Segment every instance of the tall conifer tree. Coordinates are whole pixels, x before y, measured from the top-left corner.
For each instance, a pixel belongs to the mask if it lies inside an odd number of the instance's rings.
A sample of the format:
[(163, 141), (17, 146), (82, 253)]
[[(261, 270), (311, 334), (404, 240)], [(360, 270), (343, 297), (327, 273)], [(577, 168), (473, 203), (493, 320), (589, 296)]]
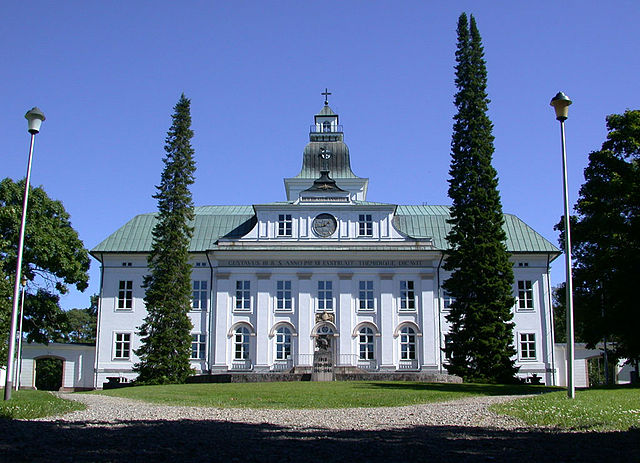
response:
[(514, 365), (512, 309), (515, 301), (512, 295), (513, 271), (505, 245), (506, 235), (502, 227), (504, 220), (498, 188), (497, 174), (492, 165), (493, 145), (492, 124), (487, 115), (489, 99), (486, 92), (487, 74), (481, 38), (474, 17), (462, 13), (459, 18), (457, 30), (456, 73), (455, 83), (458, 90), (455, 96), (456, 113), (452, 141), (452, 155), (448, 193), (452, 201), (450, 223), (452, 228), (447, 237), (450, 249), (447, 254), (444, 268), (452, 272), (444, 287), (455, 300), (447, 317), (452, 326), (445, 351), (450, 360), (447, 370), (470, 381), (510, 382), (518, 370)]
[(147, 262), (151, 273), (144, 280), (147, 316), (139, 330), (143, 345), (135, 352), (141, 360), (134, 368), (139, 374), (138, 381), (150, 384), (175, 383), (184, 382), (191, 373), (190, 365), (191, 333), (192, 325), (188, 317), (191, 293), (191, 268), (188, 261), (188, 247), (194, 230), (190, 225), (194, 218), (193, 202), (189, 186), (194, 183), (195, 163), (193, 158), (194, 152), (190, 143), (193, 133), (191, 129), (190, 101), (182, 94), (174, 109), (173, 122), (165, 141), (166, 156), (163, 160), (165, 165), (155, 197), (158, 201), (157, 223), (153, 230), (153, 246)]

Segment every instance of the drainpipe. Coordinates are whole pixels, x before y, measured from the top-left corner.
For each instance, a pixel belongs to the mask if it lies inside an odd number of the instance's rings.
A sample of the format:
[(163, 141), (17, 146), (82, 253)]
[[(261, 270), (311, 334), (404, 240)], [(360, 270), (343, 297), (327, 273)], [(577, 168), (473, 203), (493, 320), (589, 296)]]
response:
[(209, 255), (209, 251), (205, 252), (210, 270), (209, 291), (209, 310), (207, 314), (207, 347), (206, 353), (208, 369), (209, 374), (211, 374), (212, 368), (213, 351), (212, 347), (213, 339), (212, 332), (213, 334), (213, 325), (214, 297), (213, 284), (214, 286), (213, 275), (213, 267)]
[(442, 309), (441, 298), (441, 292), (440, 271), (441, 267), (444, 257), (444, 253), (443, 253), (438, 264), (437, 271), (437, 291), (438, 323), (438, 341), (439, 357), (440, 359), (439, 364), (439, 368), (441, 375), (443, 372), (443, 358), (442, 345), (443, 341), (442, 337), (441, 318)]
[(549, 315), (550, 319), (551, 343), (551, 358), (552, 378), (552, 382), (555, 387), (556, 384), (556, 374), (555, 351), (555, 338), (554, 315), (552, 297), (552, 289), (550, 279), (550, 254), (547, 254), (547, 260), (546, 273), (548, 293)]
[(98, 368), (99, 348), (100, 330), (102, 310), (103, 291), (104, 271), (104, 263), (103, 252), (100, 255), (100, 284), (98, 304), (97, 322), (96, 329), (96, 342), (94, 364), (94, 388), (98, 389)]

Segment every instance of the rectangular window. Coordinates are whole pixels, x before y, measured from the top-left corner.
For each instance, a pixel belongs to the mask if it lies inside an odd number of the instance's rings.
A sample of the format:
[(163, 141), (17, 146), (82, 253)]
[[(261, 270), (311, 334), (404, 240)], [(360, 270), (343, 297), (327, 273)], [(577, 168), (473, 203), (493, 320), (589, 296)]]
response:
[(408, 280), (400, 281), (400, 310), (412, 311), (416, 309), (415, 300), (414, 281)]
[(359, 310), (366, 311), (370, 311), (374, 310), (374, 300), (373, 285), (373, 281), (359, 281)]
[(452, 342), (451, 336), (447, 334), (447, 335), (444, 336), (445, 350), (445, 356), (446, 360), (451, 360), (452, 357), (449, 349), (452, 347), (453, 340)]
[(332, 281), (318, 281), (318, 311), (333, 311), (333, 302), (332, 285)]
[(292, 236), (292, 216), (289, 214), (280, 214), (278, 220), (278, 236)]
[(131, 333), (115, 333), (114, 342), (114, 359), (129, 359), (131, 350)]
[(535, 360), (536, 358), (535, 333), (520, 333), (520, 360)]
[(192, 283), (192, 308), (195, 310), (207, 310), (207, 306), (208, 292), (207, 290), (208, 286), (206, 280), (201, 281), (197, 281), (193, 280)]
[(292, 302), (291, 281), (287, 280), (280, 280), (276, 282), (276, 311), (292, 311)]
[(533, 299), (533, 295), (532, 282), (528, 280), (518, 280), (518, 309), (523, 310), (534, 310)]
[(132, 310), (132, 294), (133, 282), (130, 280), (125, 281), (121, 280), (119, 282), (118, 303), (117, 308), (120, 310)]
[(206, 353), (206, 335), (202, 334), (192, 334), (191, 357), (189, 357), (193, 360), (204, 360)]
[(246, 280), (240, 280), (236, 282), (236, 294), (235, 309), (241, 311), (247, 311), (251, 309), (250, 296), (250, 281)]
[(359, 227), (358, 231), (359, 236), (373, 236), (373, 223), (371, 214), (359, 214)]
[(442, 291), (443, 303), (443, 309), (447, 310), (451, 310), (450, 309), (452, 305), (455, 301), (455, 297), (452, 296), (445, 290)]

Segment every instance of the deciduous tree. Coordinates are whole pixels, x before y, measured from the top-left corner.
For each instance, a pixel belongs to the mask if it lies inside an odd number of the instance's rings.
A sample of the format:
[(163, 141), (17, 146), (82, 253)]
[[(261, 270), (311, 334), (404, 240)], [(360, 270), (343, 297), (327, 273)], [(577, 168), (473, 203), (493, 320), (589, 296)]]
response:
[(450, 223), (453, 227), (447, 237), (450, 248), (447, 254), (444, 268), (452, 272), (443, 287), (455, 298), (447, 318), (451, 325), (448, 344), (445, 349), (450, 360), (446, 370), (469, 381), (510, 382), (518, 370), (514, 365), (512, 309), (515, 301), (512, 295), (513, 271), (505, 245), (506, 235), (502, 228), (504, 220), (498, 187), (497, 173), (492, 165), (493, 145), (492, 124), (487, 115), (489, 100), (486, 91), (487, 74), (481, 38), (473, 15), (468, 22), (464, 12), (459, 18), (457, 31), (458, 37), (456, 56), (456, 87), (455, 104), (458, 110), (454, 118), (449, 186), (449, 195), (452, 200)]
[[(60, 294), (66, 294), (69, 284), (84, 292), (88, 284), (88, 272), (90, 263), (88, 253), (71, 224), (69, 215), (60, 201), (51, 199), (41, 187), (31, 187), (27, 212), (22, 274), (27, 280), (25, 299), (25, 322), (23, 327), (29, 341), (48, 342), (55, 340), (64, 330), (64, 315), (58, 304)], [(15, 182), (8, 177), (0, 182), (0, 326), (2, 339), (0, 353), (2, 363), (6, 362), (6, 347), (9, 334), (9, 316), (11, 308), (18, 242), (24, 190), (24, 181)]]
[[(637, 330), (640, 325), (640, 309), (635, 287), (640, 278), (640, 110), (627, 110), (624, 114), (607, 116), (608, 135), (600, 150), (592, 152), (589, 157), (589, 163), (584, 172), (585, 182), (581, 187), (575, 208), (577, 215), (572, 218), (573, 277), (575, 302), (574, 309), (576, 320), (582, 324), (582, 336), (590, 347), (606, 339), (615, 343), (615, 356), (636, 360), (640, 359), (640, 337)], [(556, 226), (563, 232), (563, 223)]]

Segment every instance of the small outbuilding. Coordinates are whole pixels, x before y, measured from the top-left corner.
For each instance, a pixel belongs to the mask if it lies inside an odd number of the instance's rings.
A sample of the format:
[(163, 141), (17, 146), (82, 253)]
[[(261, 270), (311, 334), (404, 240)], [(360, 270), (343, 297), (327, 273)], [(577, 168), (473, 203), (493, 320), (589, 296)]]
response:
[[(94, 381), (95, 344), (75, 344), (51, 343), (47, 345), (41, 344), (22, 344), (22, 362), (18, 368), (20, 372), (19, 387), (23, 389), (48, 389), (69, 391), (90, 390), (95, 388)], [(48, 383), (46, 387), (41, 386), (45, 369), (47, 370)]]

